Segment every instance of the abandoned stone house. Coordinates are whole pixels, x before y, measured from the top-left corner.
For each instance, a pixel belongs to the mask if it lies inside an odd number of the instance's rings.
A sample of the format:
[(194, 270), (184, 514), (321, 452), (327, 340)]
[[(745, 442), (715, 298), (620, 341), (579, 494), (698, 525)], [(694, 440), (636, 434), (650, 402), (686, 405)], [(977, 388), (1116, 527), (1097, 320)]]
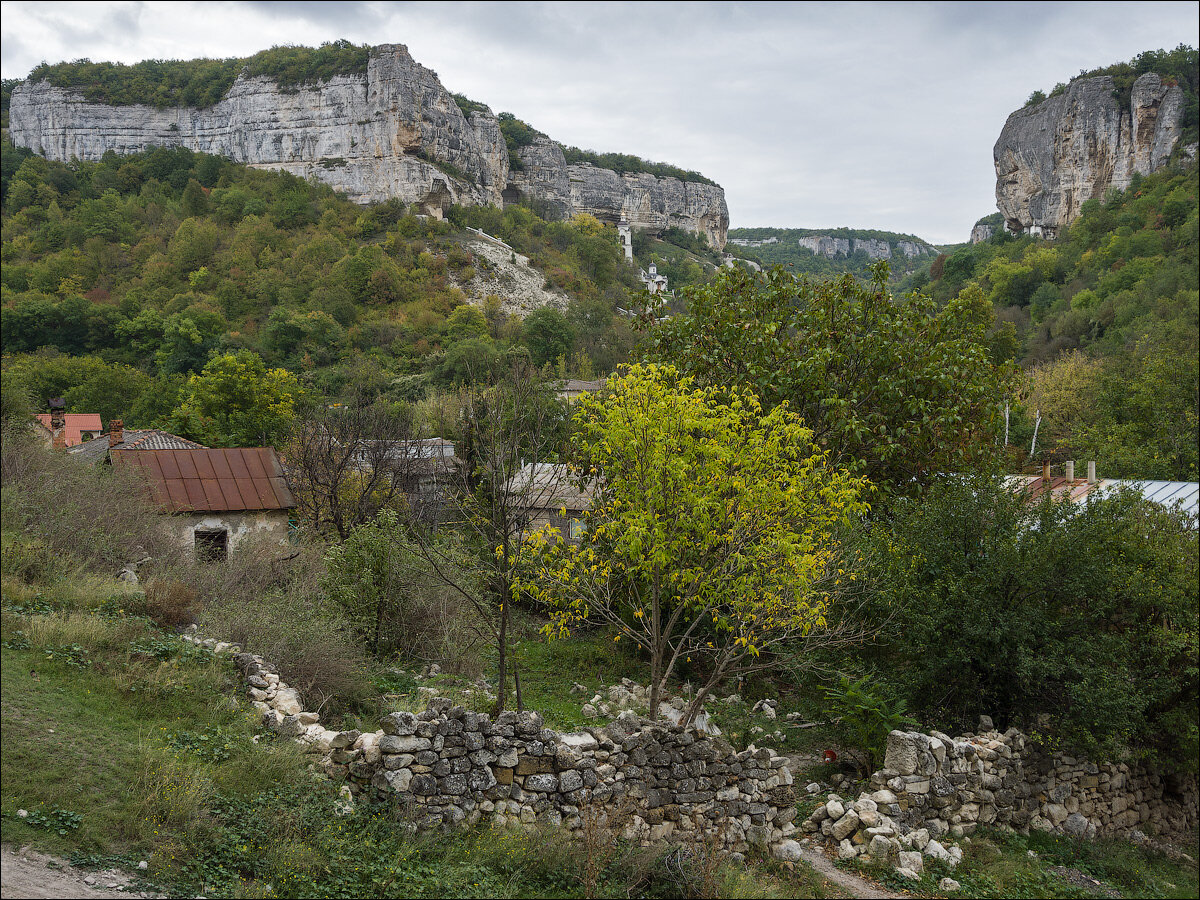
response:
[(557, 396), (570, 404), (574, 402), (584, 394), (596, 393), (602, 390), (606, 383), (606, 379), (591, 380), (565, 379), (558, 384)]
[(192, 550), (199, 559), (220, 560), (233, 553), (251, 535), (282, 543), (288, 542), (291, 510), (297, 505), (273, 448), (228, 448), (224, 449), (115, 449), (109, 452), (113, 466), (142, 474), (156, 504), (164, 514), (164, 524), (184, 548)]
[(512, 499), (514, 507), (523, 511), (527, 517), (526, 528), (530, 533), (548, 525), (572, 542), (580, 542), (586, 529), (584, 514), (592, 506), (593, 490), (587, 486), (582, 486), (572, 477), (568, 465), (552, 463), (528, 463), (506, 483), (506, 491)]

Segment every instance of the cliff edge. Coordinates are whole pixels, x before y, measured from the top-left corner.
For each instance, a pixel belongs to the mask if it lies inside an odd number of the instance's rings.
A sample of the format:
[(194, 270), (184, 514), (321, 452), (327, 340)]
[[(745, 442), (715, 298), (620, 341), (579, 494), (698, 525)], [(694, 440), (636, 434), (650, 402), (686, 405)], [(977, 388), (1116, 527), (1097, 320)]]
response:
[(13, 143), (58, 161), (99, 159), (105, 152), (134, 153), (156, 146), (185, 148), (224, 156), (251, 166), (283, 170), (322, 181), (361, 204), (396, 198), (438, 216), (452, 204), (494, 204), (526, 200), (564, 218), (584, 211), (614, 224), (624, 216), (635, 227), (658, 230), (676, 227), (704, 235), (715, 248), (724, 248), (729, 215), (721, 187), (646, 174), (621, 174), (587, 165), (567, 165), (560, 146), (547, 139), (522, 151), (525, 171), (510, 171), (509, 151), (496, 116), (484, 107), (464, 113), (433, 71), (415, 62), (403, 44), (371, 47), (365, 73), (338, 74), (319, 82), (284, 88), (268, 77), (240, 74), (218, 102), (208, 108), (92, 103), (79, 92), (43, 80), (22, 82), (12, 90), (9, 133)]
[(1107, 75), (1073, 81), (1063, 93), (1010, 114), (994, 148), (997, 205), (1009, 230), (1053, 237), (1078, 216), (1085, 200), (1103, 197), (1110, 188), (1126, 189), (1135, 173), (1148, 174), (1165, 165), (1182, 133), (1183, 91), (1178, 85), (1165, 83), (1158, 75), (1148, 72), (1135, 80), (1128, 108), (1121, 105), (1114, 96), (1114, 80)]

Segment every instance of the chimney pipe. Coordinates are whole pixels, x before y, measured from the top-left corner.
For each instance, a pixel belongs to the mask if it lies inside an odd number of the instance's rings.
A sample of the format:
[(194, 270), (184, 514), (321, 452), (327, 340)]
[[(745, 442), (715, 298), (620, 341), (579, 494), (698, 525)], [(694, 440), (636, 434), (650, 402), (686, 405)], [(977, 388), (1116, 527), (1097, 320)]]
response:
[(1096, 469), (1096, 461), (1088, 461), (1088, 471), (1087, 480), (1089, 484), (1094, 484), (1097, 482)]
[(1050, 469), (1051, 471), (1051, 466), (1049, 462), (1044, 462), (1042, 468), (1042, 479), (1048, 482), (1051, 478)]
[(1065, 466), (1066, 478), (1068, 482), (1074, 482), (1075, 478), (1075, 465), (1074, 460), (1067, 460)]
[(53, 398), (49, 400), (52, 441), (51, 445), (54, 450), (66, 450), (65, 418), (65, 401), (61, 398)]
[(110, 448), (115, 446), (123, 442), (123, 420), (118, 419), (110, 421), (110, 428), (108, 438), (108, 444)]

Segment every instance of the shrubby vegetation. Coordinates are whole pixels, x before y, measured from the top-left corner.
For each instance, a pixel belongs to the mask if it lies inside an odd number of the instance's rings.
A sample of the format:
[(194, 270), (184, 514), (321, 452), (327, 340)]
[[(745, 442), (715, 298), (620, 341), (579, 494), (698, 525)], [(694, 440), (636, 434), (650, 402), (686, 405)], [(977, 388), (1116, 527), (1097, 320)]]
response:
[(880, 638), (858, 655), (862, 669), (884, 680), (922, 721), (954, 732), (972, 727), (980, 714), (993, 715), (999, 727), (1041, 730), (1097, 759), (1146, 756), (1194, 773), (1198, 756), (1197, 583), (1200, 561), (1195, 519), (1145, 502), (1134, 491), (1083, 504), (1048, 499), (1030, 508), (1021, 494), (996, 479), (940, 479), (921, 501), (904, 501), (868, 532), (863, 545), (869, 589), (865, 617), (880, 626)]
[[(94, 403), (107, 419), (123, 417), (128, 427), (166, 425), (183, 398), (184, 383), (216, 356), (257, 354), (264, 369), (284, 368), (294, 373), (307, 393), (335, 400), (355, 391), (394, 405), (420, 402), (431, 391), (473, 377), (462, 361), (501, 356), (511, 346), (527, 346), (537, 361), (583, 377), (610, 370), (625, 359), (633, 340), (629, 324), (614, 313), (641, 284), (621, 256), (614, 230), (587, 216), (570, 222), (547, 222), (525, 207), (453, 209), (448, 223), (415, 217), (402, 203), (386, 202), (364, 209), (336, 196), (328, 188), (179, 148), (68, 166), (45, 160), (3, 143), (3, 265), (0, 328), (5, 378), (21, 378), (41, 408), (50, 396), (69, 396), (69, 403)], [(492, 297), (478, 309), (465, 304), (469, 281), (490, 262), (474, 258), (460, 243), (455, 231), (471, 224), (497, 235), (531, 258), (549, 283), (572, 298), (563, 314), (544, 312), (528, 331)]]
[[(1197, 397), (1200, 392), (1200, 259), (1198, 255), (1197, 168), (1167, 168), (1147, 177), (1135, 176), (1128, 190), (1085, 202), (1081, 216), (1054, 242), (997, 231), (988, 242), (960, 247), (931, 265), (928, 291), (941, 303), (978, 289), (997, 311), (990, 339), (994, 357), (1018, 360), (1031, 371), (1024, 394), (1013, 397), (1012, 443), (1024, 446), (1014, 461), (1019, 466), (1028, 452), (1036, 411), (1042, 412), (1037, 460), (1098, 459), (1105, 476), (1197, 479)], [(1057, 404), (1088, 397), (1078, 416), (1068, 416)], [(1071, 351), (1079, 351), (1097, 364), (1083, 368), (1074, 364)], [(901, 285), (902, 290), (916, 282), (911, 278)]]
[(213, 106), (221, 100), (239, 75), (270, 78), (285, 90), (296, 90), (303, 86), (327, 81), (337, 75), (366, 74), (370, 47), (339, 40), (313, 48), (290, 46), (276, 46), (247, 58), (176, 60), (147, 60), (131, 65), (86, 60), (39, 65), (28, 75), (31, 81), (45, 80), (57, 87), (80, 92), (88, 101), (116, 105), (144, 104), (161, 108), (186, 106), (204, 108)]
[(659, 177), (670, 177), (685, 182), (693, 182), (716, 186), (717, 183), (693, 170), (685, 170), (667, 163), (651, 162), (630, 154), (614, 153), (600, 153), (571, 146), (562, 148), (568, 164), (577, 163), (589, 163), (597, 167), (611, 170), (619, 174), (649, 174)]

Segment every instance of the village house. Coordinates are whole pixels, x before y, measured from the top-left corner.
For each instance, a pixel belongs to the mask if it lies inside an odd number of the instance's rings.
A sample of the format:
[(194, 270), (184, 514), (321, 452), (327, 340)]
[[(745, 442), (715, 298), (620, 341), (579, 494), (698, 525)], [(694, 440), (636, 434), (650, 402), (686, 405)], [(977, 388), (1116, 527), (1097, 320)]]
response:
[(572, 403), (585, 393), (595, 393), (603, 389), (606, 383), (606, 379), (591, 380), (565, 379), (559, 383), (557, 394), (559, 398), (565, 400), (568, 404)]
[(438, 437), (433, 438), (389, 440), (377, 439), (364, 439), (357, 443), (354, 458), (355, 465), (362, 469), (386, 466), (396, 487), (406, 496), (411, 508), (436, 519), (440, 514), (458, 474), (460, 462), (456, 455), (454, 442)]
[(589, 486), (582, 486), (572, 477), (568, 465), (553, 463), (528, 463), (506, 483), (506, 493), (513, 498), (513, 505), (527, 516), (526, 528), (531, 533), (548, 525), (572, 542), (580, 541), (586, 529), (584, 514), (591, 507), (593, 492)]
[(64, 400), (60, 398), (50, 399), (50, 412), (35, 415), (36, 423), (34, 427), (47, 445), (57, 450), (61, 450), (79, 445), (92, 440), (99, 436), (103, 431), (101, 416), (95, 413), (66, 413)]
[(1052, 476), (1050, 464), (1044, 464), (1041, 475), (1008, 475), (1007, 482), (1012, 489), (1023, 491), (1030, 502), (1036, 502), (1048, 494), (1057, 499), (1068, 499), (1076, 503), (1085, 503), (1094, 498), (1100, 498), (1122, 489), (1136, 490), (1144, 499), (1169, 508), (1178, 507), (1191, 517), (1195, 526), (1200, 508), (1200, 483), (1194, 482), (1147, 480), (1101, 479), (1097, 477), (1095, 462), (1088, 462), (1086, 478), (1077, 478), (1074, 461), (1067, 461), (1062, 476)]
[(198, 559), (223, 560), (252, 535), (285, 544), (289, 538), (290, 512), (297, 506), (275, 451), (271, 448), (229, 448), (225, 449), (113, 449), (109, 455), (114, 467), (140, 473), (145, 479), (155, 503), (165, 515), (164, 524), (185, 549), (191, 549)]
[(66, 449), (68, 454), (73, 459), (93, 463), (111, 462), (111, 451), (116, 450), (129, 450), (206, 449), (203, 445), (159, 429), (124, 429), (123, 420), (117, 419), (110, 422), (108, 432), (99, 435), (97, 439)]

